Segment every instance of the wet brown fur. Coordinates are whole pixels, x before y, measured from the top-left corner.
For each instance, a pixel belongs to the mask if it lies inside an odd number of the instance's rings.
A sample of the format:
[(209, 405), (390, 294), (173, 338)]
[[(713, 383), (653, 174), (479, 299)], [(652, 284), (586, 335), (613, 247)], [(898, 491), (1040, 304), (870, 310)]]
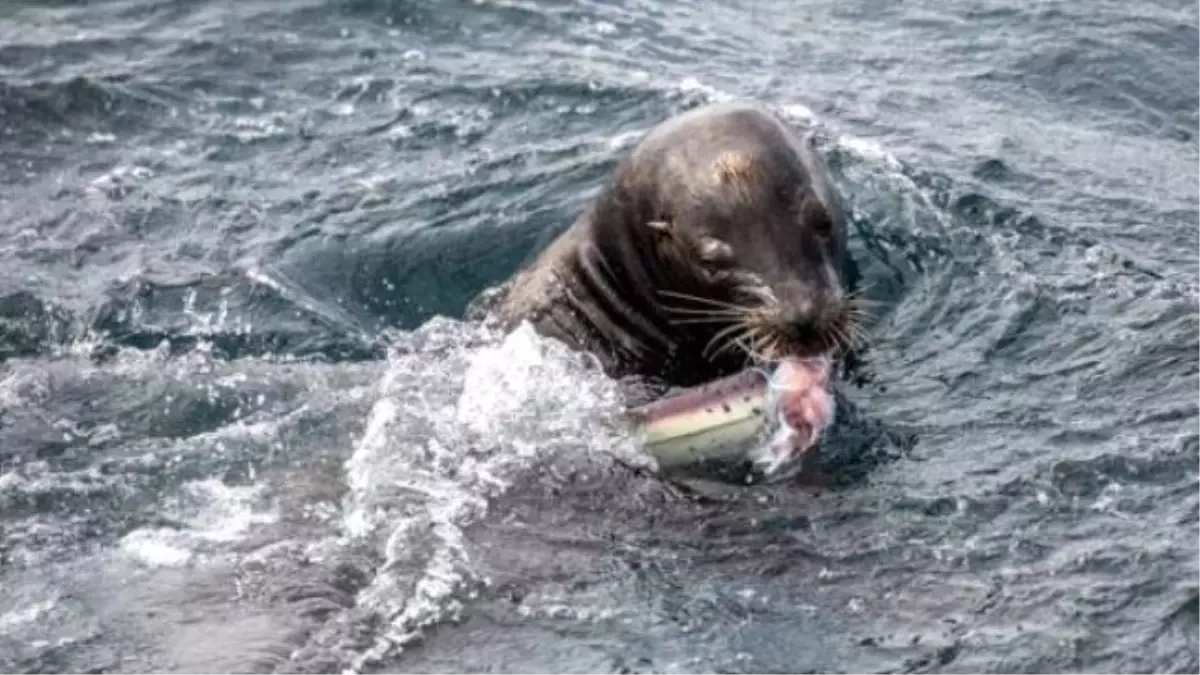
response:
[[(840, 204), (809, 137), (800, 138), (770, 113), (749, 105), (717, 104), (679, 115), (653, 128), (618, 166), (612, 181), (566, 231), (503, 288), (492, 312), (508, 329), (528, 319), (539, 332), (595, 354), (609, 375), (649, 377), (674, 386), (691, 386), (744, 368), (747, 353), (730, 348), (713, 357), (712, 340), (722, 326), (679, 320), (724, 303), (746, 304), (743, 286), (730, 280), (750, 275), (774, 298), (759, 315), (773, 330), (790, 322), (821, 327), (842, 316), (848, 306), (841, 279), (846, 238)], [(702, 256), (704, 238), (713, 236), (732, 247), (732, 257), (716, 265)], [(805, 346), (804, 333), (779, 329), (774, 349), (785, 352)], [(669, 295), (698, 297), (681, 310)]]

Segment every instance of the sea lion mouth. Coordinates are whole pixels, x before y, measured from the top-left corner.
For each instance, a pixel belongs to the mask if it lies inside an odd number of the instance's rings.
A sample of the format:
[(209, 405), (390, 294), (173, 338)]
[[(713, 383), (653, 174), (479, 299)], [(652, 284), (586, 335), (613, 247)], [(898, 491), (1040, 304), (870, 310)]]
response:
[(797, 319), (776, 307), (763, 308), (749, 317), (753, 334), (762, 336), (760, 351), (763, 357), (769, 360), (778, 360), (786, 357), (805, 358), (847, 350), (862, 340), (862, 334), (859, 325), (861, 310), (854, 302), (839, 302), (823, 311)]
[(709, 336), (702, 350), (703, 357), (713, 361), (730, 352), (743, 354), (751, 363), (777, 362), (785, 358), (804, 359), (843, 352), (861, 344), (866, 338), (861, 326), (866, 314), (861, 297), (856, 294), (844, 294), (837, 300), (801, 313), (790, 311), (765, 285), (743, 286), (728, 301), (668, 290), (658, 291), (665, 299), (660, 304), (676, 327), (693, 327)]

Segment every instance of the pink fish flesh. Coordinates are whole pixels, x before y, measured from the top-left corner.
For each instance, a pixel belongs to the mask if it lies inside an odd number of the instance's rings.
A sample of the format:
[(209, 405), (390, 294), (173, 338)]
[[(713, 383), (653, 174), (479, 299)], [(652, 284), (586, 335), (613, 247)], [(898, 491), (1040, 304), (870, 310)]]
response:
[(809, 358), (785, 358), (778, 363), (767, 384), (768, 408), (773, 414), (772, 433), (766, 442), (752, 449), (750, 457), (766, 476), (771, 476), (784, 466), (804, 456), (820, 439), (823, 433), (833, 422), (835, 410), (834, 400), (829, 391), (831, 361), (827, 355)]

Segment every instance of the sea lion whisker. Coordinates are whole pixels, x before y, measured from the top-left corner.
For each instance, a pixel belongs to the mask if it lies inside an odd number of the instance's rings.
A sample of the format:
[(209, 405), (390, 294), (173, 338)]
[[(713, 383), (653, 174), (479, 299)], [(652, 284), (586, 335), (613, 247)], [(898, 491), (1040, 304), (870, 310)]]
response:
[(739, 345), (739, 337), (745, 333), (745, 330), (741, 333), (732, 335), (724, 341), (720, 348), (715, 351), (710, 358), (715, 358), (729, 349)]
[(719, 347), (722, 341), (730, 337), (735, 337), (740, 333), (745, 332), (745, 324), (739, 323), (733, 323), (722, 329), (717, 331), (708, 341), (700, 355), (706, 358), (710, 358), (710, 352)]
[(851, 297), (861, 298), (877, 287), (877, 282), (868, 280), (861, 282), (854, 288), (847, 291), (847, 295)]
[(745, 324), (739, 322), (726, 327), (714, 334), (710, 339), (702, 352), (702, 356), (708, 358), (710, 350), (714, 348), (720, 341), (731, 335), (736, 334), (737, 331), (746, 329)]
[(856, 304), (852, 304), (845, 308), (844, 312), (848, 317), (856, 319), (865, 319), (870, 317), (871, 315), (870, 309)]
[(848, 311), (863, 314), (868, 313), (872, 309), (883, 306), (884, 302), (880, 300), (853, 295), (848, 295), (845, 300), (845, 309)]
[(832, 350), (842, 351), (848, 348), (851, 342), (850, 337), (844, 326), (837, 326), (835, 330), (830, 334), (832, 338), (830, 348)]
[(663, 295), (679, 299), (690, 300), (697, 303), (737, 310), (742, 310), (746, 309), (744, 306), (720, 300), (673, 291), (665, 289), (659, 289), (657, 292)]
[(736, 341), (732, 340), (727, 340), (707, 357), (712, 360), (716, 359), (731, 348), (731, 347), (736, 345)]
[(744, 334), (735, 341), (737, 345), (745, 354), (752, 364), (756, 365), (760, 365), (766, 361), (763, 358), (753, 350), (751, 346), (746, 341), (746, 334)]
[(770, 361), (770, 354), (768, 354), (767, 345), (769, 339), (767, 335), (760, 332), (753, 338), (752, 344), (755, 352), (765, 361)]
[(778, 358), (785, 352), (786, 342), (784, 336), (780, 335), (776, 335), (772, 347), (776, 358)]
[(769, 307), (777, 304), (777, 298), (770, 289), (760, 285), (755, 284), (742, 287), (738, 290), (742, 293), (754, 297), (759, 305)]
[(661, 307), (669, 312), (684, 314), (688, 314), (708, 316), (728, 316), (732, 317), (743, 316), (747, 310), (719, 309), (697, 308), (689, 308), (663, 304), (662, 303)]
[(871, 298), (854, 296), (850, 296), (848, 299), (851, 304), (864, 307), (869, 307), (880, 306), (885, 303), (881, 300)]
[(764, 307), (757, 307), (747, 313), (746, 319), (748, 323), (755, 325), (758, 329), (765, 329), (771, 325), (775, 313), (769, 309)]
[(782, 350), (782, 338), (777, 334), (773, 334), (767, 337), (764, 347), (764, 351), (770, 360), (777, 360)]
[(754, 343), (756, 332), (752, 327), (747, 326), (745, 331), (738, 335), (737, 340), (742, 349), (753, 359), (757, 360), (759, 356), (754, 348)]
[(704, 317), (674, 318), (668, 319), (672, 325), (712, 324), (715, 323), (719, 324), (729, 323), (734, 320), (730, 317)]
[(857, 336), (861, 334), (861, 328), (858, 322), (851, 317), (839, 324), (839, 328), (843, 336), (844, 342), (844, 346), (848, 349), (854, 347), (857, 341)]
[(845, 292), (847, 297), (860, 297), (868, 293), (878, 285), (876, 281), (872, 280), (860, 280), (854, 288), (847, 288)]
[(827, 330), (815, 335), (811, 341), (812, 346), (816, 346), (822, 351), (829, 351), (835, 348), (838, 341), (836, 334), (833, 330)]
[(866, 344), (868, 336), (865, 329), (862, 325), (862, 320), (866, 318), (867, 314), (860, 308), (852, 306), (847, 306), (842, 314), (839, 323), (847, 334), (848, 347), (860, 346)]
[(857, 317), (850, 313), (844, 313), (837, 322), (839, 328), (846, 331), (853, 331), (859, 324)]
[(733, 344), (741, 333), (736, 333), (727, 336), (718, 343), (710, 345), (705, 351), (704, 357), (714, 361)]
[(769, 354), (767, 347), (772, 337), (760, 327), (755, 330), (752, 341), (752, 345), (755, 352), (762, 360), (767, 361), (771, 360), (771, 354)]
[(844, 321), (835, 320), (826, 325), (820, 336), (823, 342), (827, 348), (831, 348), (841, 343), (844, 337)]
[(845, 324), (858, 325), (868, 318), (866, 315), (849, 311), (844, 313), (841, 319)]
[(855, 323), (850, 325), (850, 330), (852, 342), (852, 346), (857, 347), (864, 347), (870, 343), (870, 337), (866, 330), (860, 325)]

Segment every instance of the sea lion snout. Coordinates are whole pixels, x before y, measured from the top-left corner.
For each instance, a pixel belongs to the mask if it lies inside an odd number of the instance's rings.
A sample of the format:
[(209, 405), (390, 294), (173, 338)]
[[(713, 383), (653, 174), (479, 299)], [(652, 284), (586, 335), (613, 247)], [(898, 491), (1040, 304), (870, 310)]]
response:
[(774, 293), (777, 298), (777, 320), (781, 327), (787, 327), (797, 331), (822, 331), (835, 322), (841, 310), (843, 295), (838, 286), (795, 280), (783, 283)]

